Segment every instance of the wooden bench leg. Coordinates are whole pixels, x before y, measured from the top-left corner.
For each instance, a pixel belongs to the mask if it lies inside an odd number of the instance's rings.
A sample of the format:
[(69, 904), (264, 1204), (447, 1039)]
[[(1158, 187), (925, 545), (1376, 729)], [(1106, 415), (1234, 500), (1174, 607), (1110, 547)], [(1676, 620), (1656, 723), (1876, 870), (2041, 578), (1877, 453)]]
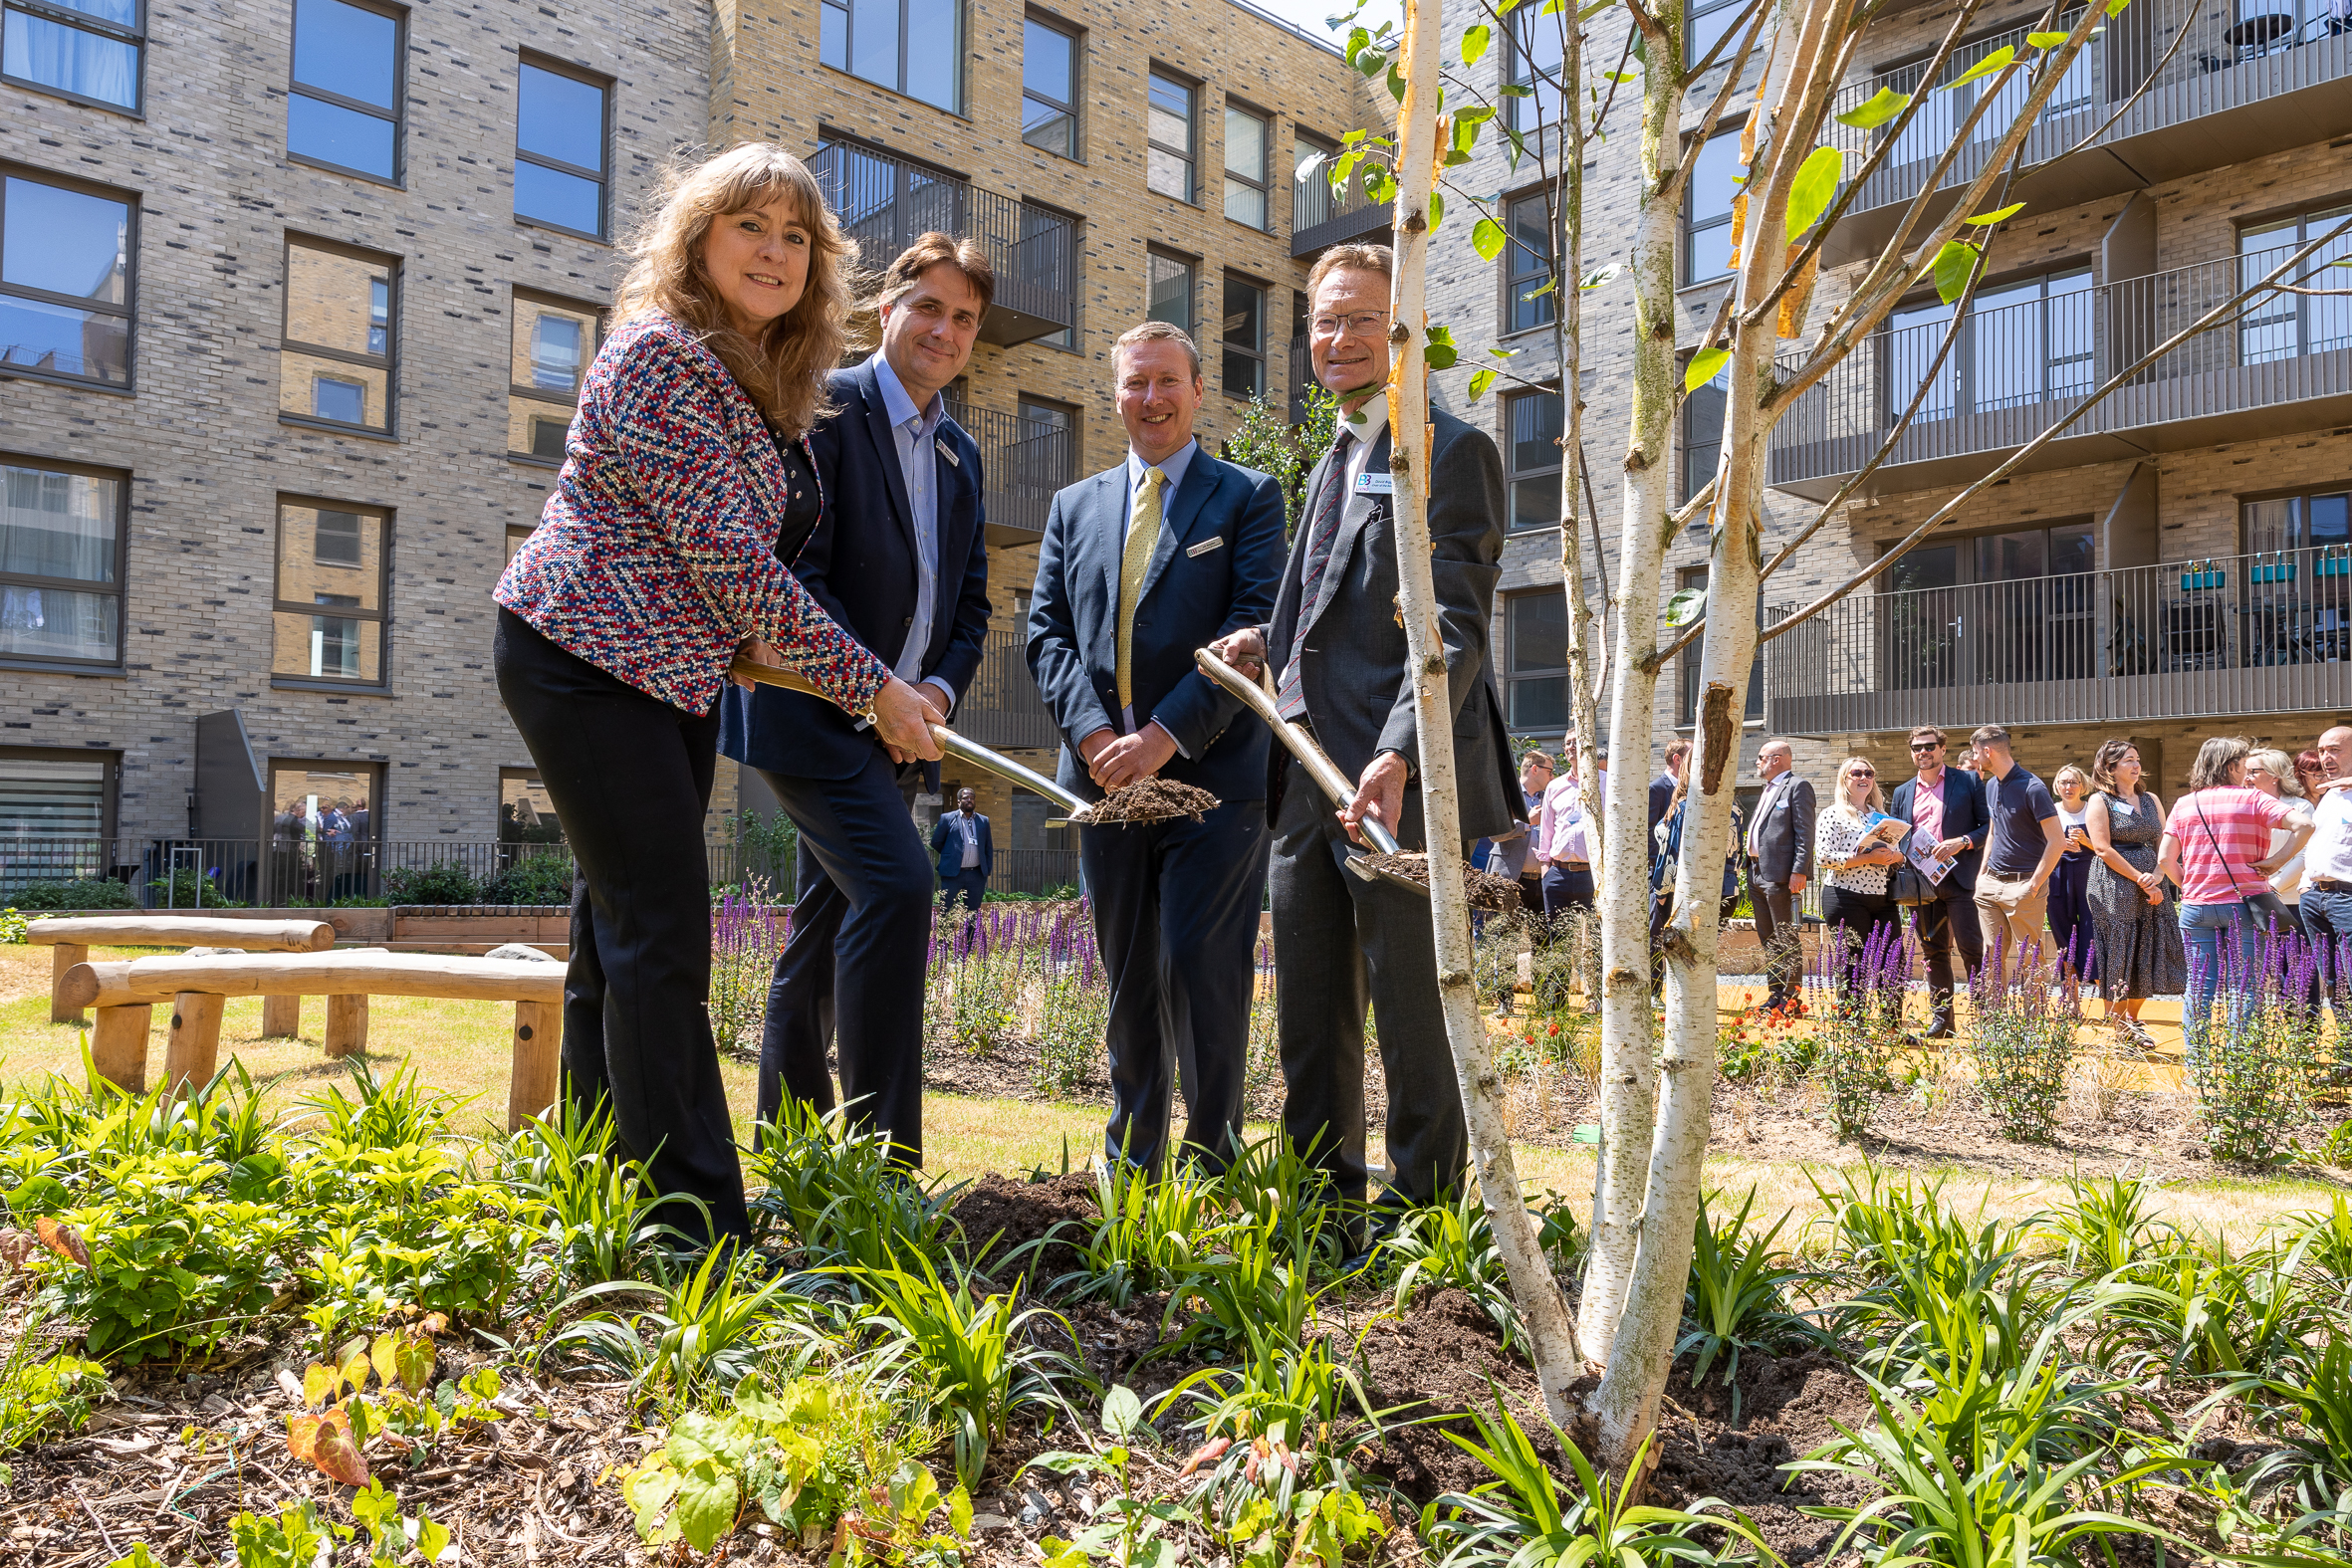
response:
[(83, 1008), (69, 1006), (64, 1002), (64, 982), (68, 972), (76, 966), (87, 961), (88, 945), (59, 943), (53, 946), (53, 983), (51, 1022), (80, 1023), (84, 1021)]
[(261, 1035), (266, 1038), (298, 1037), (301, 1032), (301, 1018), (303, 1000), (300, 996), (265, 996), (263, 1000)]
[(220, 995), (186, 992), (176, 994), (172, 1007), (165, 1067), (166, 1082), (174, 1092), (189, 1085), (199, 1089), (210, 1082), (217, 1068), (219, 1039), (226, 999)]
[(363, 1052), (366, 1042), (369, 999), (363, 995), (329, 996), (325, 1039), (325, 1054), (330, 1058), (339, 1058)]
[(517, 1002), (515, 1011), (508, 1122), (508, 1132), (517, 1132), (525, 1121), (546, 1111), (553, 1103), (558, 1090), (560, 1063), (560, 1008), (557, 1004)]
[(98, 1008), (91, 1040), (92, 1061), (101, 1077), (135, 1095), (144, 1093), (144, 1069), (152, 1009), (148, 1005)]

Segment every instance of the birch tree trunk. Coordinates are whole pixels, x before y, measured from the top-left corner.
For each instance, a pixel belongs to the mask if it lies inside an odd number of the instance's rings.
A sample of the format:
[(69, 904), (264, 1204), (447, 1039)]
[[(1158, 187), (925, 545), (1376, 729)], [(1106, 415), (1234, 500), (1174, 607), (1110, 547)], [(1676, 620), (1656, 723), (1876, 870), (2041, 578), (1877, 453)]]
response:
[(1561, 1423), (1574, 1414), (1567, 1389), (1582, 1369), (1573, 1324), (1524, 1201), (1502, 1110), (1500, 1079), (1477, 1001), (1463, 861), (1447, 666), (1433, 582), (1427, 518), (1429, 437), (1425, 303), (1430, 201), (1436, 179), (1436, 104), (1441, 62), (1441, 0), (1405, 0), (1403, 46), (1396, 61), (1406, 87), (1398, 112), (1389, 408), (1399, 594), (1415, 698), (1439, 987), (1446, 1028), (1463, 1102), (1473, 1165), (1514, 1297), (1526, 1325), (1546, 1408)]
[(1658, 1070), (1648, 995), (1646, 767), (1657, 678), (1645, 655), (1653, 651), (1671, 504), (1671, 429), (1677, 390), (1674, 299), (1681, 188), (1680, 122), (1684, 98), (1678, 41), (1637, 6), (1629, 5), (1630, 25), (1642, 28), (1647, 54), (1640, 129), (1644, 195), (1627, 261), (1636, 300), (1630, 435), (1624, 466), (1609, 733), (1619, 752), (1605, 793), (1599, 902), (1601, 925), (1599, 1133), (1591, 1239), (1580, 1304), (1579, 1339), (1590, 1356), (1607, 1360), (1632, 1281), (1642, 1234), (1644, 1168), (1652, 1142)]
[(1596, 745), (1599, 682), (1606, 677), (1605, 623), (1585, 593), (1581, 545), (1583, 510), (1579, 503), (1582, 443), (1580, 398), (1583, 159), (1585, 141), (1581, 90), (1581, 26), (1575, 5), (1564, 5), (1555, 17), (1562, 33), (1560, 77), (1562, 109), (1556, 128), (1553, 222), (1549, 236), (1553, 247), (1554, 346), (1562, 403), (1560, 518), (1560, 563), (1565, 597), (1571, 722), (1586, 752)]

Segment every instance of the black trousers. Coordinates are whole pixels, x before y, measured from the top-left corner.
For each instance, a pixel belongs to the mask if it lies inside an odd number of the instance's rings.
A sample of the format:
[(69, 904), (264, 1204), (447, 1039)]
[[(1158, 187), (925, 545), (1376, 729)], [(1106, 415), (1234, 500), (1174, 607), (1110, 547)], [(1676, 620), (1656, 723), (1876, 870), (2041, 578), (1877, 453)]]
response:
[(765, 1019), (759, 1097), (761, 1120), (773, 1120), (785, 1092), (829, 1112), (835, 1103), (826, 1054), (837, 1027), (841, 1094), (853, 1123), (889, 1132), (904, 1165), (921, 1166), (922, 1018), (935, 867), (909, 813), (920, 767), (894, 765), (877, 745), (859, 773), (843, 780), (814, 780), (762, 772), (762, 777), (799, 829), (801, 850), (792, 930), (775, 969)]
[[(1933, 1013), (1928, 1038), (1946, 1038), (1954, 1032), (1953, 996), (1956, 980), (1962, 984), (1984, 964), (1982, 924), (1977, 915), (1972, 888), (1963, 887), (1958, 873), (1952, 873), (1937, 887), (1939, 896), (1913, 909), (1913, 925), (1924, 957)], [(1956, 977), (1953, 961), (1956, 948), (1966, 970)]]
[[(1874, 931), (1881, 926), (1900, 927), (1900, 908), (1889, 894), (1875, 894), (1843, 888), (1831, 883), (1823, 885), (1822, 904), (1826, 939), (1833, 944), (1832, 976), (1840, 1007), (1850, 1008), (1864, 978), (1861, 973), (1865, 949)], [(1894, 994), (1899, 1010), (1900, 991)], [(1906, 974), (1897, 985), (1908, 983)]]
[[(1341, 868), (1349, 843), (1332, 807), (1299, 763), (1291, 762), (1275, 826), (1271, 868), (1278, 985), (1278, 1033), (1286, 1091), (1285, 1134), (1333, 1181), (1340, 1198), (1361, 1201), (1367, 1188), (1363, 1077), (1365, 1009), (1372, 1008), (1385, 1077), (1391, 1201), (1424, 1206), (1462, 1185), (1467, 1158), (1467, 1134), (1437, 987), (1432, 921), (1428, 901), (1382, 880), (1361, 880)], [(1407, 789), (1397, 838), (1409, 850), (1425, 844), (1419, 789)]]
[(969, 913), (978, 913), (984, 901), (986, 878), (977, 867), (967, 870), (961, 870), (940, 879), (939, 900), (942, 912), (952, 912), (960, 899)]
[[(539, 772), (578, 864), (573, 900), (562, 1055), (569, 1094), (582, 1104), (609, 1103), (620, 1147), (643, 1164), (659, 1193), (697, 1198), (709, 1209), (708, 1239), (749, 1237), (742, 1172), (706, 1006), (711, 964), (710, 891), (701, 830), (715, 772), (718, 717), (684, 713), (557, 646), (514, 613), (499, 610), (493, 660), (500, 694)], [(671, 1205), (662, 1217), (692, 1236), (705, 1232), (701, 1216)]]
[(1764, 961), (1767, 984), (1767, 1006), (1777, 1007), (1800, 999), (1802, 963), (1798, 896), (1792, 894), (1785, 882), (1764, 881), (1756, 863), (1752, 861), (1750, 880), (1752, 910)]
[(1113, 1111), (1105, 1131), (1105, 1155), (1157, 1171), (1168, 1148), (1172, 1089), (1180, 1085), (1186, 1101), (1185, 1151), (1221, 1171), (1232, 1159), (1243, 1115), (1255, 952), (1271, 842), (1263, 800), (1231, 800), (1194, 822), (1188, 818), (1131, 827), (1080, 827), (1080, 854), (1111, 998), (1106, 1040)]

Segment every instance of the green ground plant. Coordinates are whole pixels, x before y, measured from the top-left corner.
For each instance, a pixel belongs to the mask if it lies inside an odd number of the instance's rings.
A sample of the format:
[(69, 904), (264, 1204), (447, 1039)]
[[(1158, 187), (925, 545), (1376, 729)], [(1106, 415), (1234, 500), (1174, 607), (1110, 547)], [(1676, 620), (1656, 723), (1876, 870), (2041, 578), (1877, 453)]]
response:
[(2076, 1054), (2075, 1037), (2081, 1021), (2078, 990), (2071, 980), (2056, 983), (2027, 953), (1998, 982), (1990, 968), (1972, 982), (1968, 1047), (1977, 1072), (1980, 1093), (2002, 1136), (2020, 1141), (2049, 1142), (2067, 1092)]
[(1751, 1233), (1748, 1223), (1758, 1195), (1752, 1186), (1738, 1214), (1719, 1224), (1711, 1218), (1709, 1198), (1703, 1195), (1696, 1223), (1690, 1283), (1685, 1310), (1689, 1327), (1674, 1349), (1675, 1358), (1696, 1352), (1690, 1380), (1696, 1388), (1720, 1358), (1723, 1362), (1723, 1382), (1733, 1390), (1732, 1419), (1736, 1426), (1740, 1420), (1739, 1363), (1744, 1350), (1775, 1352), (1818, 1341), (1818, 1331), (1790, 1310), (1784, 1289), (1802, 1274), (1771, 1249), (1788, 1217), (1785, 1213), (1761, 1234)]

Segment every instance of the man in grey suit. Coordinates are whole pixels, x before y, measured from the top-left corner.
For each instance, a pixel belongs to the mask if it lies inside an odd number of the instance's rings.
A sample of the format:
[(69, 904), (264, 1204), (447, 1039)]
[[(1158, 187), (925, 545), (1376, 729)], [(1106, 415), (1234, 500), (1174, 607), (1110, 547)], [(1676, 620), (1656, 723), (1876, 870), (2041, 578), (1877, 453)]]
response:
[[(1218, 651), (1253, 668), (1262, 657), (1277, 679), (1279, 710), (1307, 727), (1357, 791), (1335, 812), (1300, 765), (1277, 748), (1269, 776), (1278, 1039), (1286, 1085), (1285, 1132), (1351, 1202), (1366, 1196), (1363, 1018), (1372, 1007), (1386, 1079), (1388, 1182), (1382, 1210), (1432, 1203), (1461, 1184), (1468, 1141), (1439, 1000), (1430, 905), (1387, 882), (1363, 880), (1342, 870), (1363, 817), (1376, 815), (1408, 849), (1425, 844), (1417, 762), (1422, 752), (1400, 611), (1386, 405), (1391, 255), (1386, 246), (1348, 244), (1328, 250), (1309, 275), (1310, 348), (1317, 379), (1341, 399), (1341, 434), (1313, 471), (1270, 626), (1222, 638)], [(1491, 675), (1488, 636), (1506, 514), (1501, 459), (1490, 436), (1434, 408), (1428, 517), (1446, 662), (1462, 846), (1509, 829), (1524, 807)]]
[(1782, 1009), (1799, 1001), (1802, 963), (1797, 910), (1814, 863), (1815, 794), (1809, 783), (1793, 775), (1791, 749), (1785, 741), (1771, 739), (1760, 746), (1755, 770), (1764, 784), (1749, 824), (1746, 842), (1757, 934), (1765, 954), (1768, 1008)]

